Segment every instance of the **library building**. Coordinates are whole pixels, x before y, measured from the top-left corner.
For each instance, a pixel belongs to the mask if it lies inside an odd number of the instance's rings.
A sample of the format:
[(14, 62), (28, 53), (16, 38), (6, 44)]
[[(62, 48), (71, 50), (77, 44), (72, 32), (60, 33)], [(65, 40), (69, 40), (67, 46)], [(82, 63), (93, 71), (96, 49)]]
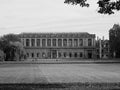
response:
[(27, 58), (30, 59), (68, 59), (72, 58), (75, 59), (91, 59), (95, 57), (95, 34), (90, 34), (86, 32), (81, 32), (76, 33), (23, 33), (19, 34), (21, 41), (25, 49), (27, 54)]

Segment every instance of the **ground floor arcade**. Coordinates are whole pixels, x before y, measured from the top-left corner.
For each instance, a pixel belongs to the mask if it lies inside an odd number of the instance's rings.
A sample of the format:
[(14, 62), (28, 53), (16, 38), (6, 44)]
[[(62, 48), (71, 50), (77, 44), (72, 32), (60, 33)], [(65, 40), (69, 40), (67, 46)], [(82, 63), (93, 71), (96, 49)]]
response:
[(95, 57), (95, 50), (93, 49), (57, 49), (50, 48), (46, 49), (26, 49), (27, 54), (27, 58), (32, 59), (62, 59), (66, 58), (64, 59), (69, 58), (74, 58), (78, 59), (76, 58), (81, 59), (91, 59)]

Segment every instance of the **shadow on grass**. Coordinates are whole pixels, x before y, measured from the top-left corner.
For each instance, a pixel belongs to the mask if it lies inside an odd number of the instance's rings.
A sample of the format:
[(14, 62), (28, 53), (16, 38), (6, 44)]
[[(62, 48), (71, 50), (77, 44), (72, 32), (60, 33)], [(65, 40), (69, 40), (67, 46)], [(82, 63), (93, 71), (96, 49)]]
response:
[(0, 90), (120, 90), (120, 83), (53, 83), (51, 84), (47, 83), (49, 84), (0, 84)]

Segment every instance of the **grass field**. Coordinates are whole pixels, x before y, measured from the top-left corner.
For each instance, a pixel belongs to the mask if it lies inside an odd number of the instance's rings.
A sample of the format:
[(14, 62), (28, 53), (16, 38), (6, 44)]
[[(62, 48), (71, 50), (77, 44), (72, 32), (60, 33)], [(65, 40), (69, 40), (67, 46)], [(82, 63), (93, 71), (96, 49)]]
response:
[[(82, 84), (78, 84), (79, 83), (88, 83), (86, 84), (93, 83), (118, 83), (118, 86), (115, 86), (120, 89), (119, 86), (120, 88), (119, 82), (120, 84), (120, 64), (1, 64), (0, 67), (0, 84), (38, 84), (40, 85), (45, 84), (61, 84), (61, 86), (72, 83), (70, 86), (75, 86), (76, 88), (80, 88), (78, 87)], [(86, 90), (90, 90), (90, 87), (89, 89), (85, 89)], [(75, 87), (70, 87), (70, 88), (74, 88)], [(112, 85), (109, 85), (106, 87), (110, 86)], [(77, 84), (75, 84), (73, 83), (78, 83)], [(4, 85), (3, 86), (0, 87), (4, 87)], [(83, 90), (85, 90), (84, 89), (80, 89)], [(92, 90), (93, 90), (93, 88), (91, 89)], [(113, 86), (112, 88), (114, 88)], [(94, 89), (96, 90), (96, 88)], [(107, 90), (106, 88), (105, 90)]]

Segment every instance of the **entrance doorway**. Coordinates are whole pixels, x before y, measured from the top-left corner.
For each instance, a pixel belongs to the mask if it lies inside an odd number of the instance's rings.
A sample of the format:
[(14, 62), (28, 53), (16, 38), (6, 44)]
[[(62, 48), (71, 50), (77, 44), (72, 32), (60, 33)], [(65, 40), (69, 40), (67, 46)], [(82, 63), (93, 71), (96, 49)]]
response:
[(92, 57), (92, 53), (88, 53), (88, 59), (91, 59)]

